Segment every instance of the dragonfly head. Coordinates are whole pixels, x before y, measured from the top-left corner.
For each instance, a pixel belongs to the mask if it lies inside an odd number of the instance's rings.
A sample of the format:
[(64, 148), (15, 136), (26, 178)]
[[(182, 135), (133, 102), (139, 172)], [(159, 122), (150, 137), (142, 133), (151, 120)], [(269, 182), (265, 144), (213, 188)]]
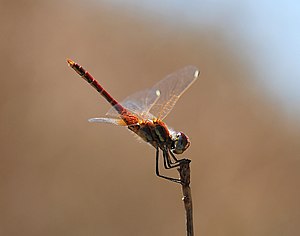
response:
[(176, 154), (180, 154), (184, 152), (190, 145), (190, 142), (188, 137), (184, 134), (180, 132), (179, 131), (176, 135), (176, 139), (174, 141), (174, 147), (173, 152)]

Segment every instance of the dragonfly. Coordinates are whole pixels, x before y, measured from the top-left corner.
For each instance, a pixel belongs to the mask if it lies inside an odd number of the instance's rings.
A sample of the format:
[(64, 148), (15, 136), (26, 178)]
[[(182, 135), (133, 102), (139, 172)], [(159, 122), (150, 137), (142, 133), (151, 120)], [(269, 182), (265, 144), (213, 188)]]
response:
[(194, 66), (187, 66), (167, 76), (156, 84), (151, 88), (140, 91), (128, 96), (125, 100), (120, 103), (111, 96), (88, 71), (71, 59), (67, 59), (68, 64), (75, 72), (97, 90), (100, 95), (113, 107), (106, 113), (106, 117), (100, 118), (90, 118), (89, 122), (107, 123), (126, 127), (137, 135), (143, 140), (154, 147), (156, 150), (156, 165), (155, 172), (157, 176), (180, 184), (182, 180), (160, 174), (159, 163), (160, 152), (162, 152), (163, 164), (165, 169), (171, 169), (177, 167), (182, 163), (190, 160), (184, 158), (180, 159), (175, 156), (183, 153), (190, 145), (190, 141), (187, 135), (181, 132), (177, 132), (167, 126), (163, 120), (173, 108), (180, 97), (195, 81), (200, 76), (200, 71)]

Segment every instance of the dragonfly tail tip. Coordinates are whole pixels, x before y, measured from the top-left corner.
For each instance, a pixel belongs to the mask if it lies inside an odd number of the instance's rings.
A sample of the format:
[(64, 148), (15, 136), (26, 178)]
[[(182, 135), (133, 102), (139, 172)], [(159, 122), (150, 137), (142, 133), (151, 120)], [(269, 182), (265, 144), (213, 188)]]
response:
[(73, 60), (69, 59), (67, 59), (67, 64), (68, 62), (69, 66), (73, 66), (75, 63)]

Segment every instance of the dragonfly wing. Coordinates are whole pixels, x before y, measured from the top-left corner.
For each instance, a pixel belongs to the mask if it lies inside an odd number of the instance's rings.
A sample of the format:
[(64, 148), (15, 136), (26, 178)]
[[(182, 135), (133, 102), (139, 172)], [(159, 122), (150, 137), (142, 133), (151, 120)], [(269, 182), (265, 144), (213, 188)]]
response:
[[(169, 75), (165, 78), (159, 82), (150, 89), (143, 90), (135, 93), (129, 96), (123, 100), (120, 104), (125, 108), (142, 119), (149, 119), (158, 118), (162, 120), (172, 109), (175, 104), (179, 98), (192, 83), (196, 80), (200, 73), (196, 67), (192, 66), (188, 66), (174, 73)], [(120, 117), (116, 110), (113, 106), (107, 113), (106, 115), (110, 117)]]
[(120, 126), (127, 126), (127, 125), (122, 119), (110, 118), (92, 118), (88, 120), (89, 122), (94, 123), (108, 123)]
[(161, 120), (165, 118), (172, 109), (178, 100), (181, 95), (187, 90), (198, 77), (200, 75), (200, 71), (194, 66), (187, 66), (169, 75), (159, 82), (153, 86), (150, 93), (147, 94), (154, 94), (154, 93), (158, 95), (155, 101), (151, 104), (145, 105), (149, 108), (149, 112)]
[[(140, 91), (139, 91), (125, 98), (120, 104), (125, 108), (142, 119), (152, 119), (155, 117), (149, 113), (149, 106), (153, 104), (158, 98), (158, 96), (155, 92), (154, 94), (152, 89), (148, 89)], [(114, 107), (112, 107), (106, 114), (107, 116), (114, 117), (119, 117), (118, 113)]]

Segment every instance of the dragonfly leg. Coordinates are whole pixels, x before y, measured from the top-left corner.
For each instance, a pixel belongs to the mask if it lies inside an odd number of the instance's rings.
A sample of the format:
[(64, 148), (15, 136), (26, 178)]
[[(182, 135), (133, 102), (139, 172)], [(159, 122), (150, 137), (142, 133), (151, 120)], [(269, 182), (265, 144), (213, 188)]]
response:
[(180, 183), (181, 185), (181, 180), (179, 179), (177, 179), (165, 176), (160, 174), (159, 171), (159, 149), (157, 146), (156, 151), (156, 174), (157, 176), (168, 180), (176, 183)]
[(167, 151), (163, 150), (163, 160), (164, 168), (167, 169), (171, 169), (171, 166), (168, 160), (168, 157), (166, 157), (166, 152)]
[(163, 161), (165, 169), (169, 169), (173, 168), (172, 165), (173, 164), (170, 159), (168, 152), (168, 151), (166, 148), (162, 150), (163, 152)]
[(172, 158), (174, 159), (175, 163), (177, 163), (181, 161), (177, 159), (172, 151), (169, 149), (169, 153), (170, 153)]
[(169, 149), (168, 148), (169, 154), (170, 152), (172, 158), (174, 159), (175, 163), (172, 163), (173, 165), (172, 169), (174, 167), (181, 166), (179, 165), (185, 162), (190, 162), (190, 160), (188, 159), (182, 158), (184, 159), (177, 159), (173, 152)]
[[(178, 160), (172, 152), (166, 148), (166, 149), (163, 150), (164, 163), (166, 163), (165, 166), (166, 169), (169, 169), (174, 168), (180, 166), (181, 163), (186, 161), (186, 159), (182, 159)], [(169, 154), (171, 154), (171, 156), (175, 161), (174, 163), (172, 162)]]
[(174, 168), (173, 165), (177, 163), (173, 163), (170, 158), (169, 155), (167, 148), (165, 148), (161, 151), (163, 151), (163, 161), (164, 167), (165, 169), (169, 169)]

